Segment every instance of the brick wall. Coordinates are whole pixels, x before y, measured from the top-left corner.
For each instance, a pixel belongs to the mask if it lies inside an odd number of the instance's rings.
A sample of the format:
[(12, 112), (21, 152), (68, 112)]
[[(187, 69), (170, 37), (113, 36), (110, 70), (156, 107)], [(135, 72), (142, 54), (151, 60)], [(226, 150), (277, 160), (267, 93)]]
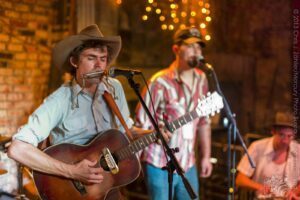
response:
[(26, 122), (28, 116), (42, 101), (47, 94), (51, 59), (51, 49), (53, 37), (52, 31), (55, 23), (54, 21), (56, 13), (54, 5), (55, 0), (2, 0), (0, 4), (0, 134), (12, 135), (16, 131), (18, 127)]

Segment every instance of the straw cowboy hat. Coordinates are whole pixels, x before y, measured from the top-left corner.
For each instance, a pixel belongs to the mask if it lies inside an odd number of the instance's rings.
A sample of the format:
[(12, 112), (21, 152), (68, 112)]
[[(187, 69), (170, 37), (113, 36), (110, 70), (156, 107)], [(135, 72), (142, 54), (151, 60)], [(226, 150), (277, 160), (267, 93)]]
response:
[(296, 126), (295, 122), (296, 124), (295, 117), (291, 114), (293, 113), (287, 112), (277, 112), (275, 116), (275, 121), (274, 119), (273, 128), (274, 126), (277, 127), (289, 127), (293, 128), (297, 127)]
[(53, 49), (52, 55), (53, 61), (54, 66), (58, 68), (58, 69), (65, 70), (70, 69), (69, 58), (71, 52), (77, 47), (82, 44), (86, 41), (91, 40), (95, 40), (103, 42), (103, 44), (107, 46), (108, 48), (108, 65), (117, 57), (121, 48), (121, 40), (120, 36), (111, 36), (105, 37), (101, 32), (96, 24), (94, 24), (86, 27), (77, 34), (75, 35), (70, 36), (62, 40), (58, 43), (57, 43)]

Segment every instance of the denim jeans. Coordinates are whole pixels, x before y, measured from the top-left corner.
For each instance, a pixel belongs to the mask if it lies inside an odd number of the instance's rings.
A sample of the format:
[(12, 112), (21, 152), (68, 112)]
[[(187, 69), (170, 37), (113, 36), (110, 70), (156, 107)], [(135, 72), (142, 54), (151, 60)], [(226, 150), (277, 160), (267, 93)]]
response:
[[(151, 200), (168, 200), (168, 196), (169, 192), (168, 187), (169, 189), (168, 180), (168, 175), (167, 171), (153, 166), (154, 165), (148, 164), (143, 165), (145, 170), (144, 170), (146, 177), (146, 183), (150, 197)], [(177, 173), (174, 173), (173, 176), (173, 192), (172, 190), (173, 198), (171, 199), (182, 200), (186, 200), (191, 199), (187, 191), (186, 190), (181, 178)], [(185, 176), (191, 185), (197, 196), (199, 196), (199, 187), (198, 174), (195, 166), (194, 166), (188, 170), (185, 174)]]

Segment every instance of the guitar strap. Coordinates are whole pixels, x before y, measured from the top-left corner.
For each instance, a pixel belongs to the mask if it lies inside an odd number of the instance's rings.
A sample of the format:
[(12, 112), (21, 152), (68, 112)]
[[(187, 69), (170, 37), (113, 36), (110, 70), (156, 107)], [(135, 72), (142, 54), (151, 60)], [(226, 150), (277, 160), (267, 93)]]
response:
[(118, 118), (125, 130), (127, 137), (131, 140), (133, 140), (133, 138), (132, 134), (129, 129), (125, 121), (120, 112), (120, 111), (111, 94), (105, 91), (103, 95), (103, 99), (104, 98), (106, 102), (109, 106), (112, 111)]

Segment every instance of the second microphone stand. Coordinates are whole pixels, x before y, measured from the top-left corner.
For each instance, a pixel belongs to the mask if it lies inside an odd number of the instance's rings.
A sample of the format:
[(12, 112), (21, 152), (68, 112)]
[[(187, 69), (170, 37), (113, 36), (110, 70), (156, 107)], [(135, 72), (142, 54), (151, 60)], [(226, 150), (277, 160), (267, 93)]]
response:
[[(227, 101), (221, 90), (216, 74), (212, 66), (206, 63), (202, 63), (202, 67), (199, 68), (203, 71), (204, 71), (207, 76), (207, 77), (211, 84), (215, 85), (215, 90), (223, 97), (224, 109), (227, 117), (230, 123), (229, 125), (228, 132), (228, 136), (227, 157), (227, 165), (228, 187), (228, 191), (227, 189), (228, 194), (227, 199), (229, 200), (234, 199), (235, 181), (235, 172), (236, 174), (235, 165), (235, 152), (234, 150), (233, 159), (231, 157), (231, 146), (232, 134), (233, 136), (234, 143), (236, 139), (237, 136), (247, 156), (249, 161), (252, 168), (255, 168), (255, 165), (252, 159), (249, 154), (246, 146), (241, 135), (237, 126), (235, 118), (235, 114), (233, 114)], [(231, 176), (232, 173), (232, 178)]]

